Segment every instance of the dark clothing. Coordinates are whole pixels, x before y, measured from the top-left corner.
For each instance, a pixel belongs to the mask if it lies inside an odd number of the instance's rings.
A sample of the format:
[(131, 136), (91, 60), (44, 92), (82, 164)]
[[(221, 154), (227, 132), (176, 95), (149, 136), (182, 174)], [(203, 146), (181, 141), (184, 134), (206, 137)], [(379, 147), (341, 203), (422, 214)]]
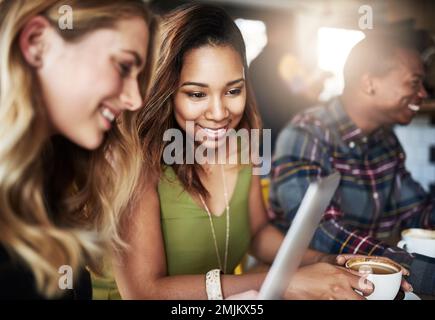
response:
[[(4, 247), (0, 246), (0, 299), (14, 299), (41, 300), (46, 298), (37, 291), (33, 275), (27, 266), (16, 259), (12, 259)], [(72, 289), (65, 289), (63, 294), (56, 299), (69, 300), (88, 300), (92, 299), (92, 290), (90, 274), (84, 267), (79, 273), (79, 276)], [(59, 273), (59, 277), (63, 276)]]
[(253, 60), (249, 68), (249, 74), (264, 129), (271, 129), (272, 141), (272, 151), (274, 148), (275, 142), (279, 133), (293, 117), (299, 112), (309, 107), (310, 103), (303, 98), (292, 93), (290, 87), (279, 75), (279, 64), (284, 54), (281, 49), (268, 45), (255, 60)]

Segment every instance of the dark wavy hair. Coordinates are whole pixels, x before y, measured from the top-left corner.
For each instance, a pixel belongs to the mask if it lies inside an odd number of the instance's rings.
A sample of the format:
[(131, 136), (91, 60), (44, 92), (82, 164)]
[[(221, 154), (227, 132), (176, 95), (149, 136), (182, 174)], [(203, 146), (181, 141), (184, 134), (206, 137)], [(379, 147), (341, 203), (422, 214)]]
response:
[[(173, 97), (178, 87), (179, 79), (185, 54), (193, 49), (208, 45), (215, 46), (231, 46), (240, 56), (246, 73), (248, 69), (245, 46), (241, 32), (232, 19), (222, 8), (211, 5), (197, 4), (187, 4), (176, 9), (163, 17), (161, 28), (161, 46), (157, 58), (156, 69), (152, 81), (146, 106), (139, 113), (138, 131), (143, 145), (143, 151), (147, 175), (152, 174), (158, 179), (163, 171), (163, 151), (167, 144), (162, 140), (165, 130), (179, 127), (174, 117), (174, 108)], [(174, 164), (173, 168), (185, 190), (191, 193), (201, 194), (207, 198), (208, 194), (199, 177), (199, 172), (201, 168), (199, 164), (186, 164), (185, 160), (183, 164)], [(246, 74), (246, 81), (247, 95), (244, 113), (237, 129), (243, 128), (250, 129), (260, 129), (261, 124), (253, 94)]]

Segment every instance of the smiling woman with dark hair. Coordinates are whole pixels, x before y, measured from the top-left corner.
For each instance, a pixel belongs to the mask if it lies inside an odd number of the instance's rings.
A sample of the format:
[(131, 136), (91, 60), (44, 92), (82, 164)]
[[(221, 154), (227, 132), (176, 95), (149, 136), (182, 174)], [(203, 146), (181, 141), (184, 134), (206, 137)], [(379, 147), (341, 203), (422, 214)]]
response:
[[(164, 18), (161, 31), (162, 43), (148, 101), (138, 116), (138, 130), (145, 160), (143, 171), (144, 177), (136, 188), (136, 201), (131, 202), (131, 212), (123, 220), (123, 232), (128, 248), (114, 258), (114, 269), (119, 290), (124, 299), (220, 299), (249, 290), (258, 290), (265, 277), (265, 273), (234, 275), (234, 270), (248, 251), (264, 262), (271, 264), (284, 236), (269, 223), (262, 199), (259, 175), (253, 175), (253, 164), (232, 163), (227, 159), (243, 148), (236, 144), (227, 148), (226, 141), (228, 131), (243, 129), (258, 129), (260, 121), (250, 89), (243, 37), (233, 21), (221, 8), (209, 5), (189, 4), (175, 10)], [(334, 298), (364, 299), (352, 289), (358, 288), (359, 277), (327, 263), (317, 263), (300, 269), (289, 286), (286, 298)], [(182, 163), (170, 164), (164, 162), (164, 151), (168, 144), (162, 140), (168, 129), (180, 129), (186, 142), (199, 135), (207, 139), (192, 145), (196, 151), (201, 147), (213, 151), (225, 145), (226, 160), (224, 164), (212, 162), (188, 164), (186, 149), (182, 154)], [(319, 261), (324, 255), (309, 250), (302, 263), (307, 264)]]

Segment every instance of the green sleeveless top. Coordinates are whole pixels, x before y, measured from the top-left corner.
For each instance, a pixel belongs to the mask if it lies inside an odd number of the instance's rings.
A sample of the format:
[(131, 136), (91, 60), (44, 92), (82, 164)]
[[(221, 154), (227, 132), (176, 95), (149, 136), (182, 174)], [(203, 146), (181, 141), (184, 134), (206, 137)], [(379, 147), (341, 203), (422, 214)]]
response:
[[(212, 269), (219, 268), (210, 222), (207, 212), (192, 199), (191, 195), (184, 190), (172, 167), (167, 167), (159, 183), (158, 188), (161, 216), (161, 224), (165, 248), (168, 275), (195, 274), (204, 274)], [(252, 170), (251, 166), (244, 166), (239, 170), (236, 185), (229, 203), (230, 209), (230, 225), (227, 268), (227, 273), (232, 273), (247, 252), (249, 247), (251, 238), (248, 203)], [(221, 262), (224, 265), (225, 253), (226, 229), (226, 211), (220, 217), (212, 216)]]

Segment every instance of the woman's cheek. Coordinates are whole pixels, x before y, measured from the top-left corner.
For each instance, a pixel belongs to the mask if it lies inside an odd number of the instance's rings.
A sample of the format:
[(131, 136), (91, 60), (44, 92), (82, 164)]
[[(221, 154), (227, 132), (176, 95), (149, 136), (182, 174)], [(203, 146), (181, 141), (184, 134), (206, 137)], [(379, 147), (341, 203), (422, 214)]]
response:
[(120, 97), (123, 90), (124, 82), (120, 75), (117, 71), (113, 71), (115, 72), (110, 73), (110, 75), (105, 78), (107, 80), (103, 83), (101, 83), (100, 92), (104, 93), (104, 95), (112, 97)]
[(232, 115), (233, 116), (238, 117), (236, 116), (240, 116), (243, 114), (246, 104), (246, 100), (244, 96), (241, 96), (234, 101), (232, 101), (228, 102), (228, 106), (230, 111)]
[(207, 110), (207, 106), (205, 103), (188, 101), (187, 99), (180, 99), (177, 104), (176, 110), (177, 112), (184, 121), (194, 121), (201, 117), (205, 112)]

